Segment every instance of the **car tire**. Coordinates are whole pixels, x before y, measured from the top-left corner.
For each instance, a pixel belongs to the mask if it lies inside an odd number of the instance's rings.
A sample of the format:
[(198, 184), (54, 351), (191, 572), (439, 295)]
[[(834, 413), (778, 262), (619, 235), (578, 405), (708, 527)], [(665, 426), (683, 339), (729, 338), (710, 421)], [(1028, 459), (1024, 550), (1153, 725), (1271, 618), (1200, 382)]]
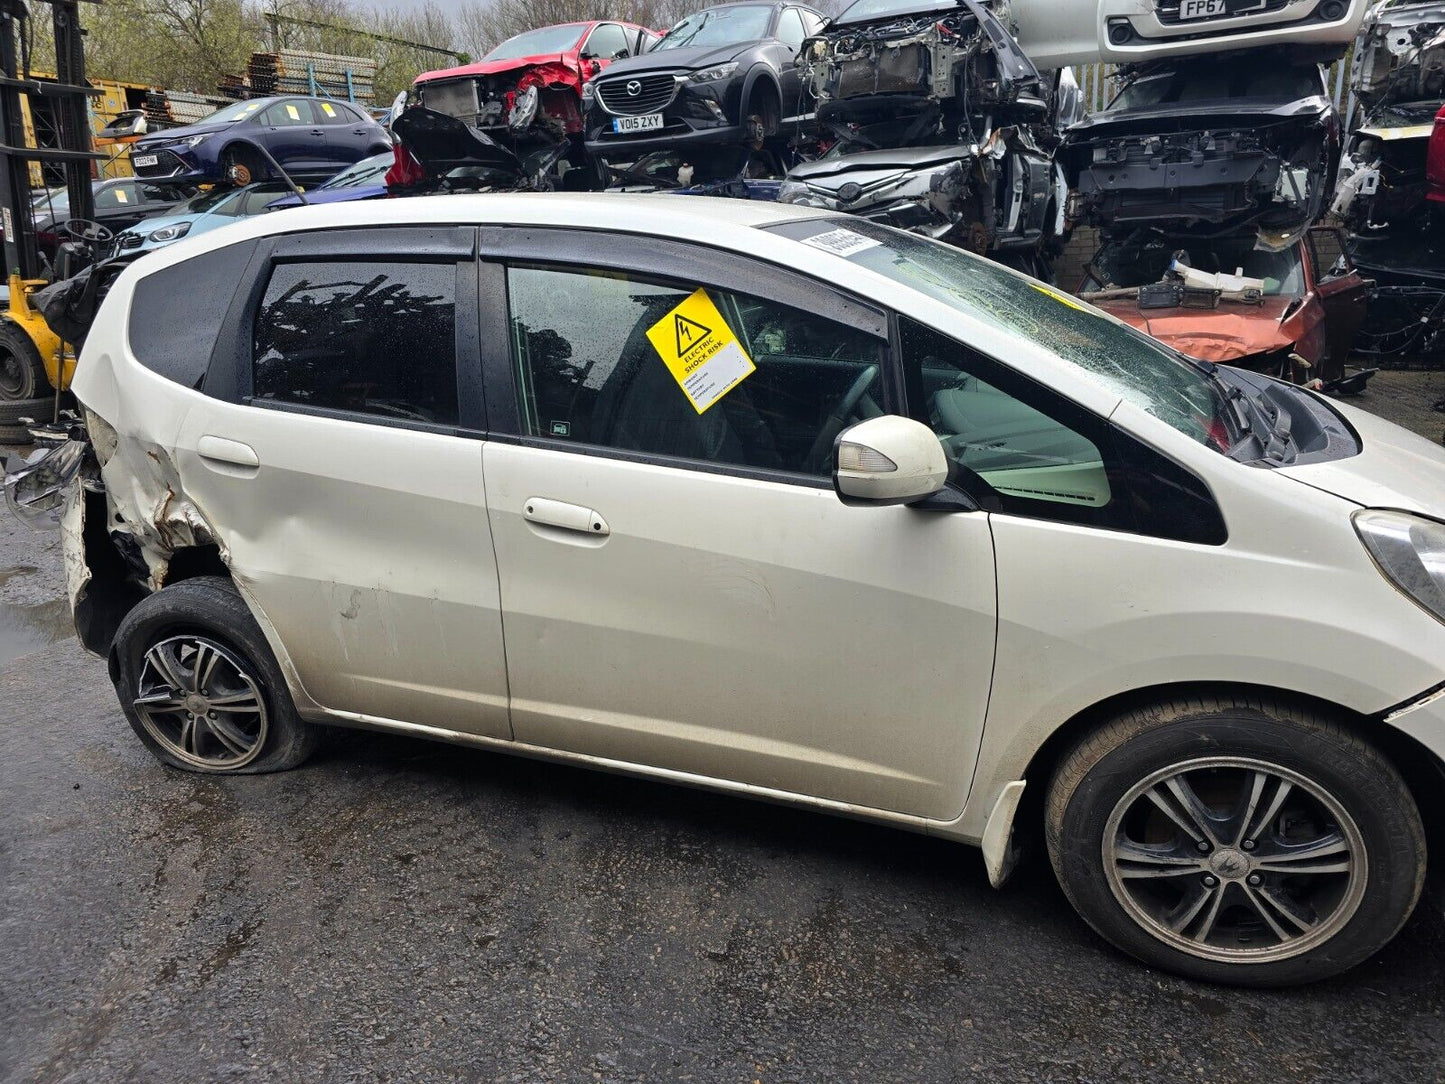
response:
[(30, 444), (32, 439), (27, 425), (21, 422), (21, 418), (30, 418), (38, 422), (49, 422), (54, 415), (55, 403), (53, 394), (31, 399), (8, 401), (0, 400), (0, 443), (11, 444)]
[(1047, 793), (1045, 828), (1050, 860), (1066, 896), (1093, 929), (1127, 954), (1172, 973), (1206, 981), (1255, 986), (1287, 985), (1320, 980), (1355, 966), (1389, 942), (1411, 914), (1422, 890), (1427, 846), (1420, 814), (1400, 774), (1373, 745), (1325, 714), (1266, 699), (1194, 698), (1160, 703), (1125, 713), (1086, 736), (1060, 762)]
[(747, 109), (743, 110), (749, 132), (747, 143), (755, 150), (761, 150), (768, 140), (776, 136), (779, 130), (781, 110), (778, 93), (768, 82), (760, 82), (750, 93)]
[(227, 149), (222, 158), (222, 171), (225, 178), (240, 187), (267, 179), (268, 171), (260, 156), (248, 147), (236, 146)]
[(49, 386), (42, 359), (31, 338), (13, 320), (0, 320), (0, 409), (14, 409), (43, 397)]
[(184, 580), (145, 597), (124, 617), (110, 651), (112, 680), (129, 723), (152, 754), (171, 767), (207, 774), (255, 774), (292, 769), (307, 759), (318, 742), (318, 730), (298, 717), (281, 670), (248, 607), (229, 579), (211, 576)]

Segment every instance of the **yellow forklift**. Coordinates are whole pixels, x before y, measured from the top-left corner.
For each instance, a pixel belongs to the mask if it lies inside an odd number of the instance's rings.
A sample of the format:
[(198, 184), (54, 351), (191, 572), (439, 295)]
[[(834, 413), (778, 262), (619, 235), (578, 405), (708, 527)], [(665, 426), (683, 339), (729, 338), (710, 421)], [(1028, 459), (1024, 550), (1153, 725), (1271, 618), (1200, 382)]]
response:
[[(87, 99), (102, 92), (86, 83), (78, 0), (31, 0), (50, 7), (56, 49), (55, 80), (42, 80), (30, 76), (31, 9), (25, 0), (0, 0), (0, 215), (9, 299), (0, 315), (0, 443), (25, 443), (30, 437), (22, 419), (51, 420), (72, 377), (75, 352), (54, 333), (32, 303), (33, 295), (53, 278), (59, 281), (78, 272), (93, 256), (97, 242), (92, 185), (92, 163), (108, 157), (92, 149)], [(32, 163), (63, 168), (71, 217), (65, 226), (77, 243), (63, 244), (49, 277), (38, 250), (32, 206)], [(27, 146), (22, 100), (27, 96), (48, 98), (54, 120), (56, 146)]]

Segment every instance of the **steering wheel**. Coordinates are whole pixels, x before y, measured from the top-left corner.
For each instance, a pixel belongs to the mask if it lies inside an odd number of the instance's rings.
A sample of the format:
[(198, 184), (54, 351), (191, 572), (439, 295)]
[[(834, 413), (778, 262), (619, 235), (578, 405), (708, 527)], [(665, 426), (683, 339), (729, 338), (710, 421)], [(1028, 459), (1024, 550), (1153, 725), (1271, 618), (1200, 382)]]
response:
[(825, 421), (809, 451), (806, 462), (810, 464), (817, 464), (829, 453), (834, 439), (843, 430), (846, 422), (879, 375), (879, 365), (871, 364), (863, 369)]
[(113, 240), (115, 235), (109, 228), (97, 222), (81, 218), (72, 218), (62, 223), (61, 230), (75, 240), (92, 243), (105, 243)]

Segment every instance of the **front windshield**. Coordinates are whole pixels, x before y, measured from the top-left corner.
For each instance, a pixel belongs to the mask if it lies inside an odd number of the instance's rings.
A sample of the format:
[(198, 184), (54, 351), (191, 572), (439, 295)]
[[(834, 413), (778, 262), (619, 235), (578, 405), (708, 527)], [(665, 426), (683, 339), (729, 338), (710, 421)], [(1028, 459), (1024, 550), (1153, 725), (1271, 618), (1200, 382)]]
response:
[(585, 29), (585, 24), (564, 24), (545, 27), (520, 34), (506, 40), (484, 55), (482, 59), (488, 61), (516, 59), (526, 57), (568, 53), (577, 46)]
[(723, 47), (761, 39), (767, 36), (773, 10), (771, 6), (735, 6), (704, 10), (686, 18), (673, 27), (652, 51), (688, 47)]
[(1301, 296), (1304, 291), (1304, 274), (1297, 245), (1277, 253), (1256, 249), (1254, 236), (1210, 240), (1166, 237), (1155, 234), (1142, 239), (1130, 239), (1106, 244), (1092, 260), (1094, 278), (1101, 288), (1134, 288), (1162, 281), (1175, 258), (1188, 266), (1207, 273), (1240, 274), (1263, 281), (1265, 296)]
[(349, 167), (318, 187), (327, 190), (355, 187), (366, 183), (385, 173), (395, 161), (394, 156), (390, 151), (363, 160)]
[(1107, 108), (1108, 112), (1204, 102), (1243, 100), (1289, 102), (1323, 93), (1318, 66), (1270, 64), (1248, 56), (1201, 65), (1185, 65), (1138, 77), (1123, 88)]
[(184, 213), (203, 213), (213, 210), (237, 194), (238, 190), (233, 188), (217, 187), (197, 194), (185, 205)]
[(233, 103), (203, 118), (196, 124), (205, 125), (231, 123), (248, 118), (270, 103), (270, 99), (258, 99)]
[(899, 15), (952, 10), (961, 6), (956, 0), (857, 0), (834, 19), (834, 25), (865, 22)]
[(1060, 359), (1078, 367), (1096, 383), (1200, 443), (1220, 450), (1220, 433), (1229, 431), (1228, 412), (1222, 393), (1206, 373), (1160, 343), (1047, 286), (954, 247), (860, 219), (789, 223), (773, 229), (790, 236), (805, 237), (827, 230), (857, 234), (875, 243), (846, 253), (848, 261), (914, 289), (980, 321), (1009, 338), (1041, 346)]

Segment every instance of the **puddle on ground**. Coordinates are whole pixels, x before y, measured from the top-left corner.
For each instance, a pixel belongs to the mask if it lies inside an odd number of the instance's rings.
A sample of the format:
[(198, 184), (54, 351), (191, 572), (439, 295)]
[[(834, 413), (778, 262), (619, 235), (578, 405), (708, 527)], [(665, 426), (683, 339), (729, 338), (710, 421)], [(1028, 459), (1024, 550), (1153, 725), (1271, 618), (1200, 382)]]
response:
[(62, 599), (56, 599), (29, 606), (0, 603), (0, 668), (16, 659), (39, 650), (74, 634), (67, 603)]

